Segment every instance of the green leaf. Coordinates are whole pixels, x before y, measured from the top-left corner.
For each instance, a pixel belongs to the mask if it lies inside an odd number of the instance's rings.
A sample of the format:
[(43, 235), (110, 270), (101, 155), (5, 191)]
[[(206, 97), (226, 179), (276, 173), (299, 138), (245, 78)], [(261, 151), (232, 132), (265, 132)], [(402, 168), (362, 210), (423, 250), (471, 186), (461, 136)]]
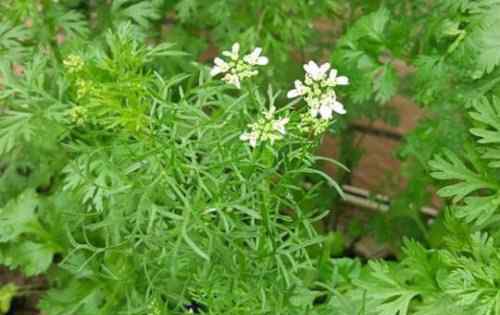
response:
[(410, 275), (399, 276), (398, 272), (388, 265), (382, 262), (370, 262), (369, 264), (371, 271), (370, 278), (358, 281), (359, 285), (368, 291), (367, 296), (372, 300), (377, 302), (376, 310), (378, 315), (407, 315), (408, 314), (410, 304), (414, 298), (421, 294), (418, 290), (410, 286), (406, 285), (404, 277)]
[(15, 111), (7, 111), (2, 113), (0, 117), (0, 155), (7, 153), (12, 150), (18, 145), (20, 140), (26, 141), (30, 141), (35, 133), (33, 124), (31, 123), (32, 117), (31, 113)]
[(467, 195), (481, 189), (496, 189), (498, 184), (490, 180), (490, 179), (471, 170), (459, 159), (457, 155), (450, 151), (446, 151), (444, 155), (436, 156), (429, 164), (433, 171), (430, 176), (440, 180), (453, 180), (459, 182), (445, 186), (438, 191), (438, 194), (443, 197), (452, 197), (455, 203), (463, 199)]
[(56, 22), (58, 26), (64, 30), (64, 35), (69, 38), (76, 37), (84, 37), (88, 36), (89, 32), (89, 28), (86, 21), (85, 17), (82, 13), (72, 10), (62, 12), (58, 15), (56, 15)]
[(498, 6), (491, 8), (487, 15), (483, 18), (482, 25), (479, 30), (473, 34), (473, 44), (478, 55), (478, 66), (480, 71), (484, 74), (491, 73), (500, 63), (500, 34), (498, 31), (498, 26), (500, 23), (500, 6)]
[(177, 13), (181, 21), (185, 22), (189, 20), (191, 17), (196, 11), (198, 4), (199, 3), (195, 0), (181, 0), (176, 6)]
[(155, 6), (153, 1), (143, 1), (137, 2), (134, 0), (114, 0), (111, 8), (111, 12), (115, 19), (121, 20), (123, 21), (132, 20), (136, 23), (145, 28), (149, 26), (152, 20), (157, 20), (160, 16), (158, 10)]
[(97, 285), (90, 281), (74, 280), (62, 288), (54, 288), (49, 290), (42, 298), (39, 304), (40, 309), (47, 315), (93, 315), (100, 314), (100, 306), (102, 303), (101, 291)]
[(38, 275), (48, 270), (52, 262), (55, 250), (50, 244), (43, 244), (30, 241), (25, 241), (23, 242), (9, 245), (0, 250), (0, 255), (3, 255), (3, 263), (10, 267), (11, 269), (20, 268), (26, 276), (31, 276)]
[(38, 221), (35, 214), (35, 211), (38, 205), (38, 200), (33, 190), (27, 190), (16, 199), (12, 200), (4, 207), (0, 209), (0, 243), (12, 241), (19, 237), (22, 233), (31, 232), (38, 227)]
[(28, 39), (30, 34), (28, 30), (23, 26), (14, 26), (9, 23), (4, 22), (0, 20), (0, 63), (4, 63), (14, 61), (27, 54), (29, 49), (25, 47), (22, 43), (24, 40)]
[(473, 128), (469, 131), (480, 138), (479, 143), (485, 144), (492, 143), (500, 143), (500, 102), (494, 97), (491, 103), (485, 98), (483, 98), (473, 103), (473, 107), (475, 111), (472, 111), (468, 114), (475, 120), (485, 125), (485, 126)]
[(393, 66), (389, 64), (387, 64), (379, 70), (383, 71), (380, 75), (376, 76), (374, 83), (374, 87), (376, 95), (375, 98), (378, 102), (383, 104), (386, 103), (396, 94), (399, 80)]
[(357, 22), (352, 29), (352, 34), (353, 38), (357, 39), (363, 37), (368, 37), (373, 40), (381, 42), (384, 38), (384, 31), (387, 24), (390, 18), (390, 11), (382, 6), (378, 11), (372, 13), (362, 17)]

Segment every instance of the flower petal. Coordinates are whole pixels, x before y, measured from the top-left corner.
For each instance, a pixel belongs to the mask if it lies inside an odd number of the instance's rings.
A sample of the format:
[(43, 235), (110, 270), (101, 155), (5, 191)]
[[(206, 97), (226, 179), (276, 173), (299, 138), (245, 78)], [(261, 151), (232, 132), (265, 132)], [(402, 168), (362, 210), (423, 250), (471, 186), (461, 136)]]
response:
[(319, 69), (318, 65), (313, 61), (309, 61), (309, 63), (308, 63), (303, 66), (306, 73), (310, 75), (312, 77), (316, 75), (318, 73)]
[(235, 55), (239, 55), (240, 46), (241, 45), (237, 42), (233, 44), (232, 49), (232, 54)]
[(260, 56), (259, 58), (258, 56), (257, 63), (259, 65), (267, 65), (269, 63), (269, 59), (268, 58), (264, 56)]
[(295, 89), (288, 91), (287, 96), (287, 97), (291, 99), (292, 98), (293, 98), (297, 97), (301, 95), (299, 91), (296, 89)]
[(283, 135), (287, 134), (286, 133), (285, 125), (289, 122), (289, 118), (285, 117), (285, 118), (280, 119), (274, 122), (273, 128)]
[(226, 62), (222, 59), (218, 57), (217, 56), (214, 60), (214, 64), (218, 66), (228, 66)]
[(332, 117), (333, 108), (332, 108), (331, 104), (327, 103), (329, 104), (324, 104), (320, 106), (319, 111), (319, 113), (322, 119), (331, 119)]
[(338, 85), (349, 85), (349, 81), (348, 77), (344, 76), (340, 76), (335, 79), (335, 83)]
[(335, 81), (336, 78), (338, 73), (337, 69), (333, 68), (332, 68), (329, 75), (329, 80)]
[(244, 132), (246, 133), (241, 134), (239, 138), (240, 140), (245, 141), (249, 140), (249, 133), (248, 133)]
[(220, 67), (216, 66), (215, 66), (211, 69), (210, 74), (210, 76), (214, 77), (215, 76), (221, 73), (222, 73), (222, 71)]
[(324, 63), (324, 64), (320, 66), (319, 71), (322, 75), (325, 75), (328, 71), (330, 68), (331, 67), (329, 63)]
[(332, 110), (341, 115), (346, 114), (346, 111), (343, 105), (339, 102), (335, 100), (331, 105)]

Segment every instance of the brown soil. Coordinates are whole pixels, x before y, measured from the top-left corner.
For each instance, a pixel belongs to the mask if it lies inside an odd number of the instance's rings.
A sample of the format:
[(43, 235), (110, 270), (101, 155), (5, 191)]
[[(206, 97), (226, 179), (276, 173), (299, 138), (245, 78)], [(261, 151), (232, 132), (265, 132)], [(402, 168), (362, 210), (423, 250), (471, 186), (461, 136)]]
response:
[(45, 280), (41, 277), (26, 278), (18, 272), (10, 271), (0, 266), (0, 286), (10, 283), (14, 283), (19, 287), (23, 288), (26, 292), (14, 298), (11, 304), (11, 311), (6, 315), (36, 315), (40, 313), (36, 308), (40, 294), (46, 287)]

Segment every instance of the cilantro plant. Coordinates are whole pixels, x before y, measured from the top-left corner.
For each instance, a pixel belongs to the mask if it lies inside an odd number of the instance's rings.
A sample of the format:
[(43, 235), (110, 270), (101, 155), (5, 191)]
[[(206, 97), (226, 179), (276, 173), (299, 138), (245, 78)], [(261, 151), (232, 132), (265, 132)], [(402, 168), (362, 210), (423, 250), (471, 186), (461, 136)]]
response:
[[(2, 105), (0, 149), (2, 161), (2, 205), (0, 213), (0, 263), (28, 276), (45, 274), (49, 287), (38, 305), (45, 314), (182, 314), (192, 312), (212, 314), (287, 314), (313, 311), (315, 297), (324, 294), (314, 286), (318, 275), (316, 268), (326, 236), (320, 235), (313, 225), (328, 213), (326, 208), (311, 206), (310, 200), (317, 198), (321, 184), (306, 188), (304, 176), (315, 175), (340, 193), (337, 183), (316, 167), (319, 161), (329, 161), (315, 155), (321, 136), (337, 117), (331, 114), (318, 116), (316, 109), (301, 105), (299, 100), (289, 103), (279, 101), (280, 92), (271, 85), (263, 89), (253, 82), (271, 62), (263, 49), (234, 45), (217, 58), (212, 68), (196, 63), (168, 42), (147, 45), (142, 42), (145, 24), (137, 17), (125, 23), (118, 23), (95, 37), (84, 31), (73, 42), (69, 37), (60, 43), (13, 40), (4, 44), (25, 51), (26, 57), (16, 54), (8, 47), (9, 58), (2, 63)], [(334, 88), (336, 71), (326, 64), (321, 67), (304, 67), (307, 83), (322, 84), (329, 78), (333, 80), (327, 95), (318, 90), (315, 95), (324, 106), (339, 106)], [(59, 4), (45, 2), (33, 7), (41, 19), (48, 18), (40, 9), (63, 10)], [(168, 66), (174, 62), (190, 72), (179, 72)], [(27, 33), (43, 31), (28, 28)]]

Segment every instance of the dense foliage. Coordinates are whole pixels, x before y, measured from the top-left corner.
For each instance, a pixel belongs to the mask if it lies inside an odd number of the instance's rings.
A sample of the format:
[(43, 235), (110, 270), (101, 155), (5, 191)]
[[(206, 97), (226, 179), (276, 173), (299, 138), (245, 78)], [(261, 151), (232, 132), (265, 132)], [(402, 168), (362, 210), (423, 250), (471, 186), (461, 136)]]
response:
[[(5, 0), (0, 3), (0, 237), (0, 264), (23, 272), (27, 276), (44, 274), (49, 286), (38, 305), (44, 314), (233, 314), (500, 315), (500, 253), (498, 235), (500, 196), (498, 173), (500, 155), (499, 34), (500, 0), (421, 1), (263, 0), (130, 0), (96, 1), (64, 0)], [(375, 228), (376, 236), (394, 244), (397, 260), (388, 262), (343, 257), (340, 233), (326, 230), (322, 222), (336, 216), (342, 196), (341, 185), (350, 181), (347, 168), (354, 168), (360, 157), (351, 122), (361, 118), (397, 123), (397, 116), (386, 104), (397, 94), (406, 95), (430, 113), (405, 139), (397, 155), (403, 160), (408, 187), (399, 191)], [(324, 135), (329, 132), (340, 141), (339, 162), (316, 155)], [(439, 216), (429, 223), (419, 210), (430, 200), (434, 186), (446, 203)], [(3, 283), (0, 287), (0, 314), (6, 313), (15, 294), (29, 294), (31, 289)], [(339, 167), (338, 178), (332, 179), (321, 170), (325, 162)], [(324, 64), (304, 62), (329, 59), (335, 70)], [(404, 62), (410, 70), (402, 76), (397, 66)], [(318, 32), (324, 22), (330, 31)]]

